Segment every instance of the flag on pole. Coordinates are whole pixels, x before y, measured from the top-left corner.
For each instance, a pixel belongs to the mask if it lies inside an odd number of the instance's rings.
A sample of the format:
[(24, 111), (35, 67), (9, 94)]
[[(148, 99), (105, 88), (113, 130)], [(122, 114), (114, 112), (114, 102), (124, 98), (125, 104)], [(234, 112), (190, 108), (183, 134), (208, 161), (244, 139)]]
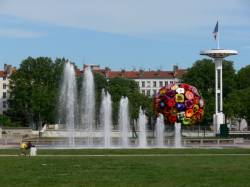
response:
[(218, 35), (218, 20), (217, 22), (213, 32), (214, 39), (216, 40)]

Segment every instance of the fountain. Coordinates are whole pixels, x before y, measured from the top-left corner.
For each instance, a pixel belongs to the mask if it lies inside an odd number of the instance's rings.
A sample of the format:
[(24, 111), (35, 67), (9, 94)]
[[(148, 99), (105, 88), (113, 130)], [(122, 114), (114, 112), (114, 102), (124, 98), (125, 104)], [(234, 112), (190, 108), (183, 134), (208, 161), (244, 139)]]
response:
[[(92, 147), (99, 145), (102, 147), (109, 148), (115, 146), (126, 148), (136, 146), (135, 144), (140, 148), (144, 148), (149, 147), (147, 140), (147, 130), (146, 126), (147, 122), (147, 118), (144, 111), (140, 108), (138, 121), (137, 125), (139, 130), (138, 137), (138, 143), (135, 143), (130, 142), (130, 127), (129, 106), (129, 102), (128, 98), (123, 96), (120, 100), (118, 125), (119, 127), (119, 132), (113, 131), (112, 116), (112, 106), (111, 95), (103, 89), (102, 92), (102, 99), (100, 111), (100, 128), (97, 128), (95, 121), (95, 92), (94, 79), (90, 66), (85, 69), (80, 98), (81, 103), (77, 101), (77, 91), (75, 69), (74, 65), (69, 62), (65, 63), (61, 88), (60, 103), (60, 117), (59, 121), (65, 124), (66, 131), (63, 131), (64, 136), (68, 137), (68, 146), (72, 148), (76, 147), (76, 135), (77, 137), (77, 146), (83, 146)], [(178, 112), (177, 109), (181, 111), (177, 116), (173, 115), (171, 117), (167, 116), (159, 115), (155, 128), (155, 137), (154, 141), (155, 147), (165, 147), (164, 135), (165, 127), (165, 120), (172, 124), (178, 119), (184, 124), (189, 125), (191, 120), (188, 116), (196, 115), (197, 121), (203, 116), (203, 101), (194, 87), (181, 84), (179, 90), (177, 89), (175, 98), (184, 104), (173, 105), (173, 111)], [(181, 123), (175, 122), (175, 136), (174, 147), (179, 148), (181, 147)], [(158, 108), (162, 110), (162, 106), (165, 109), (166, 102), (159, 99), (155, 103)], [(183, 112), (181, 106), (196, 103), (193, 108)], [(79, 120), (78, 116), (78, 104), (80, 111)], [(112, 141), (116, 138), (119, 138), (120, 141)], [(160, 92), (166, 94), (170, 90), (165, 90), (165, 92)], [(192, 98), (190, 99), (184, 102), (186, 97)], [(186, 92), (182, 87), (189, 88)], [(177, 93), (185, 93), (185, 96)], [(174, 92), (174, 87), (170, 93)], [(192, 111), (196, 111), (196, 113), (192, 113)], [(190, 97), (195, 95), (197, 97)]]
[(139, 142), (138, 147), (143, 148), (147, 147), (147, 142), (146, 131), (146, 127), (147, 121), (146, 116), (143, 110), (140, 107), (139, 116), (138, 122), (139, 130)]
[(95, 90), (93, 72), (92, 74), (91, 67), (89, 66), (85, 68), (84, 75), (82, 87), (82, 92), (81, 111), (81, 123), (85, 131), (88, 132), (89, 137), (88, 138), (88, 145), (91, 146), (93, 145), (93, 140), (92, 133), (93, 135), (93, 130), (95, 130)]
[(62, 118), (66, 125), (67, 135), (69, 141), (68, 142), (69, 147), (75, 147), (75, 126), (76, 118), (75, 114), (77, 113), (76, 110), (76, 86), (75, 69), (74, 65), (69, 62), (66, 62), (64, 68), (63, 76), (60, 94), (60, 98), (59, 99), (60, 103), (59, 110), (60, 108), (59, 115), (61, 120)]
[(124, 147), (128, 147), (129, 145), (129, 124), (130, 122), (128, 108), (128, 98), (126, 97), (122, 97), (120, 101), (119, 114), (119, 124), (121, 136), (121, 146)]
[(156, 128), (156, 147), (164, 147), (164, 118), (162, 114), (161, 113), (157, 119)]
[(101, 124), (103, 128), (104, 134), (104, 147), (106, 148), (111, 147), (112, 141), (111, 137), (112, 129), (112, 103), (110, 94), (107, 91), (106, 94), (103, 88), (102, 93), (102, 100), (101, 107), (100, 118)]
[(181, 123), (177, 123), (176, 121), (175, 126), (175, 140), (174, 147), (177, 148), (181, 148), (182, 147), (181, 142)]

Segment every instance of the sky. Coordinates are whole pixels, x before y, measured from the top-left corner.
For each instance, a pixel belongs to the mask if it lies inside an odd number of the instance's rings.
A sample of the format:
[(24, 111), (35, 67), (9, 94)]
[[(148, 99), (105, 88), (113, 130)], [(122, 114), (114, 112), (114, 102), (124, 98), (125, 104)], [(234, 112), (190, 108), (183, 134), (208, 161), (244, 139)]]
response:
[(103, 67), (109, 67), (116, 70), (125, 69), (140, 69), (149, 70), (158, 69), (171, 70), (175, 64), (182, 68), (191, 67), (194, 62), (205, 57), (199, 55), (200, 50), (216, 48), (217, 44), (212, 35), (217, 19), (219, 23), (220, 48), (238, 50), (239, 55), (227, 58), (234, 61), (234, 67), (238, 70), (250, 63), (250, 0), (211, 0), (207, 1), (195, 0), (0, 0), (0, 66), (2, 70), (4, 62), (18, 67), (22, 60), (30, 56), (34, 57), (47, 56), (53, 59), (64, 57), (77, 64), (80, 69), (85, 64), (97, 64)]

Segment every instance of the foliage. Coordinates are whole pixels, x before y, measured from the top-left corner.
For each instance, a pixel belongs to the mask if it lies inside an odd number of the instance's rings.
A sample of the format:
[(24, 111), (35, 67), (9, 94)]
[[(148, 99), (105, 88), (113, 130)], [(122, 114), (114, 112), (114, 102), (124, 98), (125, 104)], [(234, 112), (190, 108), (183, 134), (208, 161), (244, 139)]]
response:
[(101, 105), (102, 95), (102, 89), (107, 89), (107, 85), (108, 83), (105, 77), (102, 75), (98, 73), (96, 73), (94, 74), (95, 90), (96, 104), (95, 109), (96, 107), (96, 120), (98, 123), (100, 119), (99, 118), (100, 109)]
[(107, 89), (112, 96), (113, 108), (113, 120), (116, 124), (118, 120), (119, 107), (119, 103), (122, 96), (127, 96), (129, 100), (129, 109), (130, 115), (132, 120), (138, 118), (139, 108), (141, 107), (147, 111), (148, 116), (152, 115), (152, 100), (145, 96), (139, 93), (139, 88), (136, 82), (133, 80), (120, 77), (116, 77), (118, 78), (113, 78), (108, 81)]
[(240, 69), (237, 74), (236, 76), (237, 88), (240, 89), (244, 89), (248, 87), (250, 87), (250, 65), (249, 65), (245, 67)]
[(250, 92), (250, 87), (247, 87), (247, 88), (239, 90), (235, 90), (231, 93), (228, 96), (226, 104), (227, 108), (227, 113), (230, 117), (234, 117), (242, 119), (245, 118), (249, 125), (250, 123), (250, 102), (249, 98)]
[(12, 125), (11, 121), (9, 117), (5, 115), (0, 115), (0, 127), (3, 126), (7, 126), (8, 127), (12, 126)]
[(238, 71), (238, 72), (235, 77), (235, 89), (230, 93), (226, 99), (225, 105), (225, 109), (226, 113), (229, 117), (234, 117), (239, 119), (243, 119), (244, 117), (247, 121), (249, 125), (250, 123), (250, 102), (249, 98), (250, 90), (250, 65), (247, 66), (242, 68)]
[(23, 126), (27, 126), (33, 123), (37, 129), (41, 127), (42, 123), (50, 122), (54, 122), (56, 114), (56, 109), (55, 111), (58, 95), (58, 89), (64, 62), (67, 60), (63, 59), (57, 59), (54, 64), (50, 58), (46, 57), (41, 57), (35, 58), (29, 57), (21, 62), (20, 68), (16, 72), (12, 74), (10, 84), (10, 90), (9, 109), (8, 114), (12, 119), (12, 120), (20, 122)]

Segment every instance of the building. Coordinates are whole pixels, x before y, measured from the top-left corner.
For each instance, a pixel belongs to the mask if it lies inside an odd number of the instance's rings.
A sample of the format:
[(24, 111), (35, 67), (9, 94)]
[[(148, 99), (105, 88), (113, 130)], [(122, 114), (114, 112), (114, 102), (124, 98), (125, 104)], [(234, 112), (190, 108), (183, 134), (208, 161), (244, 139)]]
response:
[[(108, 68), (102, 69), (97, 65), (91, 65), (93, 72), (100, 73), (104, 75), (107, 78), (122, 77), (135, 80), (137, 83), (139, 87), (141, 93), (148, 96), (152, 96), (156, 94), (160, 88), (169, 84), (177, 83), (181, 81), (182, 76), (188, 71), (185, 69), (179, 69), (179, 67), (175, 65), (172, 71), (165, 71), (161, 70), (153, 71), (149, 70), (149, 71), (140, 70), (138, 71), (134, 70), (130, 71), (123, 70), (119, 71), (112, 71), (112, 70)], [(88, 65), (84, 65), (84, 70), (87, 66)]]
[(16, 70), (15, 67), (10, 66), (12, 65), (4, 64), (4, 70), (0, 71), (0, 114), (3, 114), (8, 108), (8, 102), (7, 102), (9, 95), (8, 91), (9, 89), (9, 82), (10, 76), (12, 73), (12, 72)]

